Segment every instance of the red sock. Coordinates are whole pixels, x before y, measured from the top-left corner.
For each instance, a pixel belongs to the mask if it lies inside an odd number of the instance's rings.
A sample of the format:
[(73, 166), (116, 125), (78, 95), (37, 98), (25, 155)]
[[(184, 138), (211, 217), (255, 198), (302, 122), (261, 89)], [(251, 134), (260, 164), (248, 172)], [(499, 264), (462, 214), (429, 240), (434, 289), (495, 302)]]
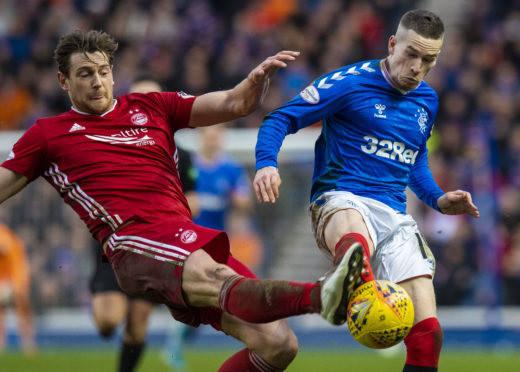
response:
[(275, 367), (271, 365), (258, 355), (251, 351), (246, 348), (240, 351), (233, 355), (223, 363), (217, 372), (281, 372), (284, 370)]
[(437, 318), (433, 317), (422, 321), (413, 326), (408, 335), (404, 340), (407, 350), (406, 365), (429, 367), (437, 368), (440, 352), (442, 347), (443, 333)]
[(320, 287), (319, 283), (300, 283), (285, 281), (252, 279), (236, 275), (226, 280), (220, 292), (219, 299), (221, 309), (243, 320), (253, 323), (265, 323), (296, 315), (311, 313), (318, 313), (321, 309)]
[(335, 247), (334, 264), (337, 264), (344, 255), (349, 248), (355, 243), (360, 243), (364, 250), (364, 255), (365, 265), (368, 272), (361, 275), (365, 281), (369, 281), (374, 280), (372, 270), (369, 264), (369, 260), (371, 256), (369, 246), (367, 241), (363, 235), (358, 233), (350, 233), (343, 236), (338, 242)]

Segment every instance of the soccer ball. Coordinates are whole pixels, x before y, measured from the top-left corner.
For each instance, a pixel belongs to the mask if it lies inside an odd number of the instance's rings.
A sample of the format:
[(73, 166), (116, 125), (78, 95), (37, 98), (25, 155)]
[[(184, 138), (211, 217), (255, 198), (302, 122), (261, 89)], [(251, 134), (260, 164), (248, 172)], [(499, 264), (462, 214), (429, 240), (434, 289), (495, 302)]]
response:
[(366, 283), (358, 287), (354, 292), (347, 308), (347, 322), (349, 330), (353, 337), (361, 344), (371, 348), (381, 349), (390, 347), (397, 344), (405, 338), (409, 332), (413, 324), (414, 316), (414, 307), (411, 299), (404, 289), (400, 286), (394, 283), (384, 280), (375, 280)]

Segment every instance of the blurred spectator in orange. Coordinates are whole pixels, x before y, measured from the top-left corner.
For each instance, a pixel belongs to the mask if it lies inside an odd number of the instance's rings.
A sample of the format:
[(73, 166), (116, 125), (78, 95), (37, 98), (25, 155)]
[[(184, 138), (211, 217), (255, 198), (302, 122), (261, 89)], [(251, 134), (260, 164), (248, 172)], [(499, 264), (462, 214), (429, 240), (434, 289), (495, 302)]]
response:
[(17, 313), (20, 339), (23, 352), (30, 355), (36, 353), (35, 333), (33, 323), (33, 312), (29, 296), (30, 294), (30, 273), (24, 245), (20, 239), (10, 228), (3, 224), (0, 224), (0, 351), (6, 347), (6, 330), (3, 321), (4, 310), (9, 304), (14, 304)]
[(275, 28), (296, 10), (298, 3), (296, 0), (259, 0), (251, 2), (246, 13), (245, 21), (248, 27), (256, 32), (271, 30)]
[(258, 272), (260, 269), (264, 258), (263, 245), (263, 241), (254, 227), (248, 212), (237, 211), (233, 211), (228, 220), (228, 232), (230, 240), (231, 252), (234, 257), (244, 264), (254, 272)]
[(32, 104), (32, 98), (29, 91), (11, 77), (5, 77), (3, 83), (0, 75), (0, 101), (2, 104), (0, 107), (0, 129), (19, 129), (21, 126), (28, 111)]

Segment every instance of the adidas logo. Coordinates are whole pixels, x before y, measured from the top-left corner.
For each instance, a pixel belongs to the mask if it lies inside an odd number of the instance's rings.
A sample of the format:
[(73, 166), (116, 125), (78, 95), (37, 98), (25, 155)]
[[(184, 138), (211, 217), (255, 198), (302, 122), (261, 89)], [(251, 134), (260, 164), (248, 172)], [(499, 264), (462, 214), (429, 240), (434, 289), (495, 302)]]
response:
[(74, 123), (72, 127), (70, 128), (69, 133), (72, 132), (80, 130), (85, 130), (86, 128), (82, 126), (77, 123)]

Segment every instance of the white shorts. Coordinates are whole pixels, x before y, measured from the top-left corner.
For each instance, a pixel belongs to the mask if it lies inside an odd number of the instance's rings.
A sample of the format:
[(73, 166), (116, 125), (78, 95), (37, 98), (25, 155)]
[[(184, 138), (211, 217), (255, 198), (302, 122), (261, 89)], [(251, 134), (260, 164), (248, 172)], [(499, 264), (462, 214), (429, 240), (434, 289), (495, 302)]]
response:
[(345, 191), (331, 191), (323, 194), (310, 205), (313, 232), (319, 248), (331, 256), (325, 242), (324, 229), (331, 216), (338, 211), (348, 209), (355, 209), (361, 214), (367, 227), (372, 241), (375, 247), (375, 251), (370, 260), (371, 266), (376, 279), (382, 279), (397, 283), (420, 276), (428, 276), (433, 278), (435, 267), (435, 260), (431, 251), (419, 231), (416, 223), (410, 215), (403, 214), (374, 199), (362, 197)]

